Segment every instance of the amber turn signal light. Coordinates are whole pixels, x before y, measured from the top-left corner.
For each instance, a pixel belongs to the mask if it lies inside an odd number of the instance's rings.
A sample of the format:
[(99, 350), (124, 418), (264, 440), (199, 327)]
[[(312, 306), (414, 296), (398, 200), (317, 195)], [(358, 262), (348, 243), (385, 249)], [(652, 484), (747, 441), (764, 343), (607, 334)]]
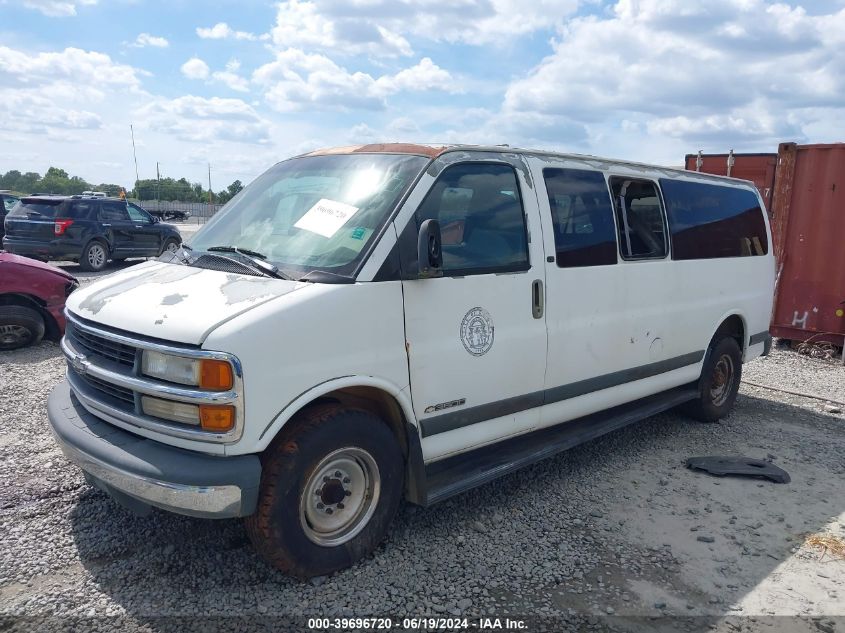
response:
[(199, 388), (222, 391), (231, 389), (233, 385), (233, 377), (231, 364), (225, 361), (219, 360), (201, 360), (200, 365)]
[(199, 409), (201, 428), (206, 431), (223, 432), (231, 430), (234, 426), (235, 420), (235, 408), (230, 405), (200, 405)]

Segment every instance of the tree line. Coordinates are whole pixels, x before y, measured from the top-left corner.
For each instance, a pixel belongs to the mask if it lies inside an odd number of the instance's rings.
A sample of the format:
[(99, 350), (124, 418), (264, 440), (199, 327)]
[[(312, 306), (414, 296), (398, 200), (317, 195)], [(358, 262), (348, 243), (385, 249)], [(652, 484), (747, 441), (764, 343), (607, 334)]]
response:
[[(85, 191), (101, 191), (111, 196), (119, 196), (122, 189), (131, 198), (142, 200), (156, 200), (190, 202), (209, 202), (209, 191), (198, 182), (192, 183), (184, 178), (175, 179), (170, 177), (158, 179), (143, 179), (136, 182), (135, 188), (126, 188), (117, 184), (107, 183), (93, 184), (77, 176), (71, 176), (63, 169), (50, 167), (43, 176), (35, 172), (22, 173), (17, 170), (11, 170), (0, 176), (0, 189), (7, 190), (22, 194), (47, 193), (67, 195), (77, 195)], [(240, 180), (236, 180), (220, 192), (211, 192), (211, 202), (219, 204), (225, 204), (244, 187)]]

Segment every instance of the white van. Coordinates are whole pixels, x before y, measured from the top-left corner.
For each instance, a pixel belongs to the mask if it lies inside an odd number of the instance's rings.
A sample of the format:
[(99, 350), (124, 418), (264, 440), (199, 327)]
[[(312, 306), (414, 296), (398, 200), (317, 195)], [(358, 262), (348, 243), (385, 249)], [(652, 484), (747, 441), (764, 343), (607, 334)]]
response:
[(743, 363), (767, 352), (775, 269), (768, 222), (759, 194), (750, 182), (599, 158), (497, 147), (372, 145), (314, 152), (276, 164), (231, 201), (178, 252), (130, 268), (72, 293), (67, 302), (68, 329), (61, 345), (68, 361), (67, 379), (49, 396), (50, 425), (67, 456), (82, 468), (89, 482), (140, 513), (155, 507), (199, 517), (245, 517), (250, 539), (271, 564), (300, 577), (330, 573), (367, 555), (382, 540), (403, 496), (412, 503), (430, 505), (614, 429), (680, 404), (704, 422), (724, 417), (735, 401)]

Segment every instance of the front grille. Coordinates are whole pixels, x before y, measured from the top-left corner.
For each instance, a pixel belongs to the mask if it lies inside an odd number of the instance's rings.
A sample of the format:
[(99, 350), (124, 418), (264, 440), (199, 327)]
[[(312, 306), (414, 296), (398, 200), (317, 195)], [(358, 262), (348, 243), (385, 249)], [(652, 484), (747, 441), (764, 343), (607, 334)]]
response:
[(103, 394), (129, 405), (129, 410), (134, 409), (134, 395), (131, 390), (112, 384), (103, 381), (95, 377), (76, 373), (77, 377), (85, 381), (89, 386)]
[(77, 346), (82, 348), (88, 354), (94, 354), (129, 367), (134, 367), (136, 355), (136, 347), (120, 343), (75, 327), (72, 323), (68, 323), (67, 332)]

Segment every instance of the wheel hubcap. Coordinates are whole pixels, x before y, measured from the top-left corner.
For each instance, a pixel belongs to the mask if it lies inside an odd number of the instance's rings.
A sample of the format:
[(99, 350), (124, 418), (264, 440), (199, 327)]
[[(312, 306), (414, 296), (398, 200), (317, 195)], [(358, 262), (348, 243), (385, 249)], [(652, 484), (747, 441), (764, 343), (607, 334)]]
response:
[(172, 242), (170, 243), (169, 243), (167, 247), (167, 251), (171, 253), (175, 253), (178, 250), (179, 246), (178, 244)]
[(712, 403), (716, 406), (721, 406), (728, 398), (732, 392), (734, 379), (734, 366), (732, 358), (728, 355), (724, 354), (718, 360), (713, 370), (710, 393)]
[(99, 267), (103, 265), (105, 260), (105, 252), (103, 248), (98, 245), (94, 245), (89, 249), (87, 258), (89, 263), (94, 267)]
[(300, 503), (300, 522), (307, 537), (316, 544), (327, 547), (341, 544), (350, 540), (363, 530), (375, 511), (380, 496), (380, 474), (374, 458), (365, 450), (355, 447), (348, 447), (333, 452), (320, 461), (305, 484)]
[(18, 325), (0, 325), (0, 344), (9, 345), (22, 344), (29, 340), (31, 336), (30, 331), (25, 327)]

